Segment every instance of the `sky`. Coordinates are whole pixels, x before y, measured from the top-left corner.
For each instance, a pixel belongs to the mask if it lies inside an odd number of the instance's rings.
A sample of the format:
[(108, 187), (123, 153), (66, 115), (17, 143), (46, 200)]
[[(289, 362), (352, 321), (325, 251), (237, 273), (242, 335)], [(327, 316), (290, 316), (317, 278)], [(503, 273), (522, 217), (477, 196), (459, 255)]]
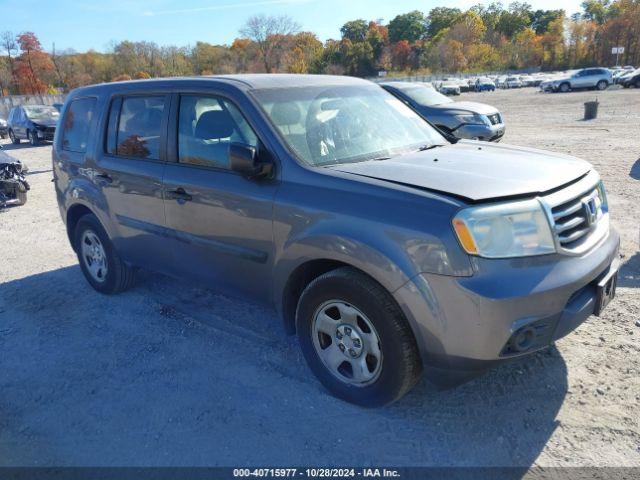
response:
[[(340, 27), (347, 21), (360, 18), (367, 20), (383, 19), (386, 23), (395, 16), (416, 9), (427, 13), (432, 8), (439, 6), (458, 7), (464, 10), (478, 3), (490, 4), (490, 1), (472, 0), (177, 0), (45, 0), (0, 0), (0, 31), (8, 30), (13, 32), (32, 31), (38, 36), (45, 50), (51, 50), (54, 43), (57, 51), (72, 49), (78, 52), (89, 50), (108, 51), (113, 43), (124, 40), (139, 41), (151, 41), (161, 45), (187, 46), (203, 41), (215, 44), (230, 44), (248, 17), (255, 14), (288, 15), (301, 25), (302, 30), (315, 32), (321, 40), (340, 37)], [(548, 9), (563, 8), (570, 14), (580, 10), (581, 0), (528, 0), (534, 9)]]

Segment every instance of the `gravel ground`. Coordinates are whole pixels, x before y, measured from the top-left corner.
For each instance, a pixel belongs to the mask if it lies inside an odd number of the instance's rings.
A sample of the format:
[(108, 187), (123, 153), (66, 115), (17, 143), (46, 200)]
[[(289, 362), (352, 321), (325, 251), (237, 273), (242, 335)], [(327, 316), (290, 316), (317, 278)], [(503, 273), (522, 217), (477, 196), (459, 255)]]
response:
[(617, 298), (600, 318), (593, 317), (554, 347), (521, 361), (505, 365), (476, 380), (452, 390), (439, 391), (425, 381), (398, 403), (386, 409), (364, 410), (328, 396), (305, 365), (294, 338), (284, 336), (279, 319), (269, 310), (154, 274), (144, 273), (135, 289), (116, 297), (99, 296), (84, 281), (60, 220), (51, 181), (50, 146), (4, 145), (8, 152), (29, 165), (31, 189), (26, 206), (0, 211), (0, 466), (83, 465), (330, 465), (589, 466), (640, 466), (640, 294), (640, 256), (638, 249), (640, 186), (640, 91), (614, 90), (598, 94), (601, 114), (595, 121), (582, 122), (582, 102), (594, 99), (595, 93), (546, 94), (525, 90), (465, 95), (461, 98), (488, 102), (502, 109), (508, 129), (504, 141), (578, 155), (594, 163), (608, 186), (614, 226), (621, 232), (624, 263)]

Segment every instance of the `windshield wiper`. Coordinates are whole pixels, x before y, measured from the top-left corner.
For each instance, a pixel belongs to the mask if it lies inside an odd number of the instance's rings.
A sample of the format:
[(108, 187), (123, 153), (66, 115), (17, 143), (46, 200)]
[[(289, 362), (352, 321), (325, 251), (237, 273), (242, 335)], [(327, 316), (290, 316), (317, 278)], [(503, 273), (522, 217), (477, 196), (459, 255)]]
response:
[(367, 159), (367, 161), (381, 161), (391, 159), (391, 157), (389, 156), (379, 156), (381, 157), (376, 157)]
[(435, 148), (444, 146), (441, 144), (427, 144), (420, 147), (419, 147), (417, 151), (424, 151)]

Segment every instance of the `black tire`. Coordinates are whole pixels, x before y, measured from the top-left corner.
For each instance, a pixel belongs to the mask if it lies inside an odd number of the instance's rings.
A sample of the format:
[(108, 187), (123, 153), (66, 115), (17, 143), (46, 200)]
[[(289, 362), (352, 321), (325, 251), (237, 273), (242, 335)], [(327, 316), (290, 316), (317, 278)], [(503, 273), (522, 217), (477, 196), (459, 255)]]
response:
[(20, 139), (16, 137), (13, 131), (11, 130), (9, 130), (9, 136), (13, 144), (20, 144)]
[(570, 91), (571, 87), (569, 83), (562, 83), (559, 87), (559, 91), (563, 93), (566, 93)]
[(633, 84), (635, 88), (639, 88), (640, 90), (640, 79), (636, 79), (638, 80), (635, 80), (634, 84)]
[(17, 205), (20, 206), (26, 204), (27, 200), (27, 192), (18, 190), (16, 197), (18, 201)]
[[(314, 280), (304, 290), (300, 298), (296, 313), (296, 328), (302, 351), (309, 366), (319, 380), (333, 395), (346, 401), (366, 407), (377, 407), (387, 405), (397, 401), (413, 388), (420, 378), (422, 366), (415, 338), (402, 312), (388, 291), (368, 276), (350, 267), (342, 267), (326, 273)], [(359, 309), (368, 319), (374, 327), (378, 335), (382, 361), (379, 374), (373, 382), (361, 386), (345, 382), (334, 376), (324, 364), (315, 349), (312, 330), (313, 318), (319, 307), (329, 301), (337, 299)]]
[(37, 146), (39, 145), (39, 141), (35, 132), (29, 132), (28, 130), (27, 137), (27, 138), (31, 146)]
[(596, 89), (602, 91), (608, 88), (608, 82), (605, 80), (600, 80), (596, 85)]
[[(115, 294), (126, 290), (132, 287), (135, 281), (135, 269), (122, 261), (101, 224), (95, 215), (91, 214), (87, 214), (80, 218), (76, 226), (74, 234), (74, 245), (83, 274), (91, 286), (100, 293), (107, 294)], [(106, 259), (107, 271), (104, 281), (100, 282), (93, 278), (88, 268), (86, 261), (82, 256), (80, 243), (86, 231), (93, 232), (99, 239), (103, 247)]]

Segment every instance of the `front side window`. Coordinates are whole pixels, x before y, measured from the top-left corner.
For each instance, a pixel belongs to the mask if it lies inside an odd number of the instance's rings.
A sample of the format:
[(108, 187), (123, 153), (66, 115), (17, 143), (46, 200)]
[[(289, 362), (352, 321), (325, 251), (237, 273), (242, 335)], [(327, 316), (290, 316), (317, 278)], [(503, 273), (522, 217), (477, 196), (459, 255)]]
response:
[(384, 158), (405, 153), (429, 146), (446, 144), (446, 140), (432, 127), (402, 102), (378, 86), (374, 85), (343, 86), (323, 86), (299, 88), (254, 89), (253, 93), (272, 123), (298, 158), (305, 163), (315, 166), (355, 162)]
[(164, 111), (165, 96), (151, 96), (145, 97), (137, 96), (123, 98), (117, 125), (117, 135), (115, 141), (115, 154), (119, 156), (159, 160), (161, 134), (161, 127)]
[(178, 158), (180, 163), (218, 168), (229, 169), (229, 147), (232, 142), (238, 142), (257, 147), (258, 143), (257, 137), (238, 109), (225, 99), (207, 96), (183, 95), (180, 100), (178, 131)]
[(66, 111), (62, 125), (62, 149), (65, 150), (82, 153), (86, 152), (90, 126), (95, 112), (96, 98), (83, 98), (72, 101)]

